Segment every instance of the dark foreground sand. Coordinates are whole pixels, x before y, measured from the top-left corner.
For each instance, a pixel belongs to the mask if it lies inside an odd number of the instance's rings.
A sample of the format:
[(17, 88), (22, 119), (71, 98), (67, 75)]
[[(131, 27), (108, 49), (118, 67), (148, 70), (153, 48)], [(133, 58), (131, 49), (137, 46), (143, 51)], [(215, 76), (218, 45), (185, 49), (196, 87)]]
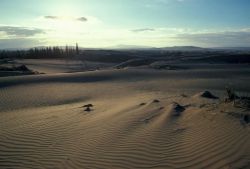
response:
[[(97, 71), (82, 73), (60, 74), (12, 77), (0, 78), (0, 168), (22, 168), (26, 169), (31, 168), (111, 168), (186, 168), (193, 169), (210, 168), (246, 169), (250, 168), (250, 126), (242, 120), (239, 115), (250, 113), (244, 109), (236, 108), (230, 103), (222, 102), (226, 85), (232, 86), (243, 95), (250, 91), (250, 70), (249, 66), (235, 67), (224, 65), (215, 69), (202, 67), (194, 69), (161, 71), (149, 69), (134, 69)], [(215, 99), (203, 97), (201, 92), (208, 90), (213, 94), (221, 98)], [(94, 104), (90, 111), (84, 111), (85, 104)]]

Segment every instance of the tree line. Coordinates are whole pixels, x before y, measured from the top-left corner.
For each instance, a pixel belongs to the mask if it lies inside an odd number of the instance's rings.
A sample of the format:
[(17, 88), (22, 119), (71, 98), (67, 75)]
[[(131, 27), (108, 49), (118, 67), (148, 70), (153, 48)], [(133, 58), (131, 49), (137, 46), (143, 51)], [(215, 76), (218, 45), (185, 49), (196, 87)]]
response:
[(0, 59), (8, 58), (13, 59), (32, 59), (47, 58), (45, 59), (52, 58), (71, 58), (74, 56), (79, 54), (79, 51), (78, 44), (76, 44), (76, 47), (68, 47), (70, 46), (62, 47), (56, 47), (58, 46), (39, 48), (32, 48), (28, 50), (16, 50), (12, 51), (8, 50), (1, 50), (0, 53)]

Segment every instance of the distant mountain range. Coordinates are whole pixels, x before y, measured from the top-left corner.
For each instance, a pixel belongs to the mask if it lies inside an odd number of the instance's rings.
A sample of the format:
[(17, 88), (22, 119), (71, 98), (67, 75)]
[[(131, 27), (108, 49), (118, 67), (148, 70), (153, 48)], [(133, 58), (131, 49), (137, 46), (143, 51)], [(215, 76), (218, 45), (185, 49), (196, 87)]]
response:
[[(79, 47), (79, 49), (84, 50), (106, 50), (104, 49), (113, 50), (158, 50), (177, 51), (207, 51), (222, 50), (239, 51), (250, 51), (250, 47), (216, 47), (206, 48), (194, 46), (182, 46), (164, 47), (159, 48), (155, 47), (148, 46), (130, 45), (117, 45), (117, 46), (105, 48), (91, 48)], [(1, 50), (8, 50), (12, 51), (17, 50), (28, 50), (28, 48), (10, 48), (6, 49), (0, 49)], [(34, 48), (32, 49), (37, 48), (39, 49), (49, 47), (47, 46), (38, 46), (36, 47), (32, 47)], [(66, 47), (64, 46), (57, 46), (64, 49)], [(75, 48), (75, 46), (67, 46), (70, 48)]]
[(119, 45), (114, 47), (108, 48), (110, 49), (127, 50), (161, 50), (178, 51), (206, 51), (213, 50), (211, 51), (218, 50), (225, 50), (242, 51), (250, 51), (250, 47), (216, 47), (206, 48), (194, 46), (182, 46), (164, 47), (159, 48), (155, 47), (146, 46), (128, 45)]
[(174, 47), (169, 47), (159, 48), (162, 49), (167, 50), (171, 50), (180, 51), (178, 50), (183, 51), (196, 51), (205, 50), (209, 50), (209, 48), (204, 48), (193, 46), (172, 46)]
[(181, 46), (165, 47), (159, 47), (161, 48), (157, 47), (146, 46), (132, 45), (118, 45), (116, 46), (108, 48), (111, 49), (119, 49), (130, 50), (128, 49), (137, 50), (204, 50), (207, 48), (203, 48), (194, 46)]

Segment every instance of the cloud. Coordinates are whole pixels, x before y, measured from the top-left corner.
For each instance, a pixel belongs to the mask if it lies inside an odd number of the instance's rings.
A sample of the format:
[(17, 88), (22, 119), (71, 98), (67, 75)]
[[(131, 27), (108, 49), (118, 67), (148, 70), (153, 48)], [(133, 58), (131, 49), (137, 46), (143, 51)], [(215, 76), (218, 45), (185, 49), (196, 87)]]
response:
[(15, 26), (0, 26), (0, 32), (3, 32), (9, 36), (25, 37), (29, 37), (33, 36), (37, 34), (42, 34), (46, 32), (42, 29), (34, 28), (21, 27)]
[(201, 44), (207, 46), (248, 46), (250, 43), (250, 29), (241, 29), (243, 30), (233, 31), (216, 32), (198, 33), (193, 33), (187, 34), (189, 33), (181, 34), (177, 34), (176, 37), (173, 38), (175, 39), (190, 42), (196, 43), (197, 44)]
[(144, 32), (152, 32), (156, 30), (152, 28), (143, 28), (141, 29), (136, 29), (130, 31), (137, 33)]
[(45, 29), (34, 28), (32, 27), (12, 26), (0, 25), (0, 49), (20, 48), (29, 48), (31, 47), (43, 45), (45, 41), (41, 37), (46, 34), (47, 34)]
[(57, 16), (44, 16), (45, 19), (59, 19), (59, 17)]
[(61, 16), (47, 15), (48, 16), (44, 16), (43, 18), (53, 20), (65, 20), (74, 21), (87, 22), (88, 21), (87, 17), (82, 17), (84, 16), (79, 17), (65, 16)]
[(85, 22), (89, 20), (85, 17), (84, 17), (77, 18), (78, 21)]
[(24, 48), (30, 48), (32, 47), (45, 45), (45, 42), (42, 41), (37, 39), (31, 38), (17, 38), (13, 39), (0, 39), (0, 49), (8, 49), (19, 48), (17, 49)]

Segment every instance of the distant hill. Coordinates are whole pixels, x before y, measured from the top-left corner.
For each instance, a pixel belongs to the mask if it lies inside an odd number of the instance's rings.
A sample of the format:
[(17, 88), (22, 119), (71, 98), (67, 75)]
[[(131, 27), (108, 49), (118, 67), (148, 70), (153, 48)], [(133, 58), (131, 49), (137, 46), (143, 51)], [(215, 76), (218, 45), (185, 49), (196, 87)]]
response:
[(107, 48), (110, 49), (122, 49), (127, 50), (132, 49), (133, 50), (148, 49), (157, 49), (157, 48), (149, 46), (145, 46), (135, 45), (121, 45), (123, 44), (112, 47)]
[(239, 51), (250, 51), (250, 47), (217, 47), (212, 49), (222, 50), (226, 50)]
[(172, 46), (174, 47), (169, 47), (159, 48), (165, 50), (180, 51), (196, 51), (205, 50), (209, 50), (209, 48), (204, 48), (193, 46)]

